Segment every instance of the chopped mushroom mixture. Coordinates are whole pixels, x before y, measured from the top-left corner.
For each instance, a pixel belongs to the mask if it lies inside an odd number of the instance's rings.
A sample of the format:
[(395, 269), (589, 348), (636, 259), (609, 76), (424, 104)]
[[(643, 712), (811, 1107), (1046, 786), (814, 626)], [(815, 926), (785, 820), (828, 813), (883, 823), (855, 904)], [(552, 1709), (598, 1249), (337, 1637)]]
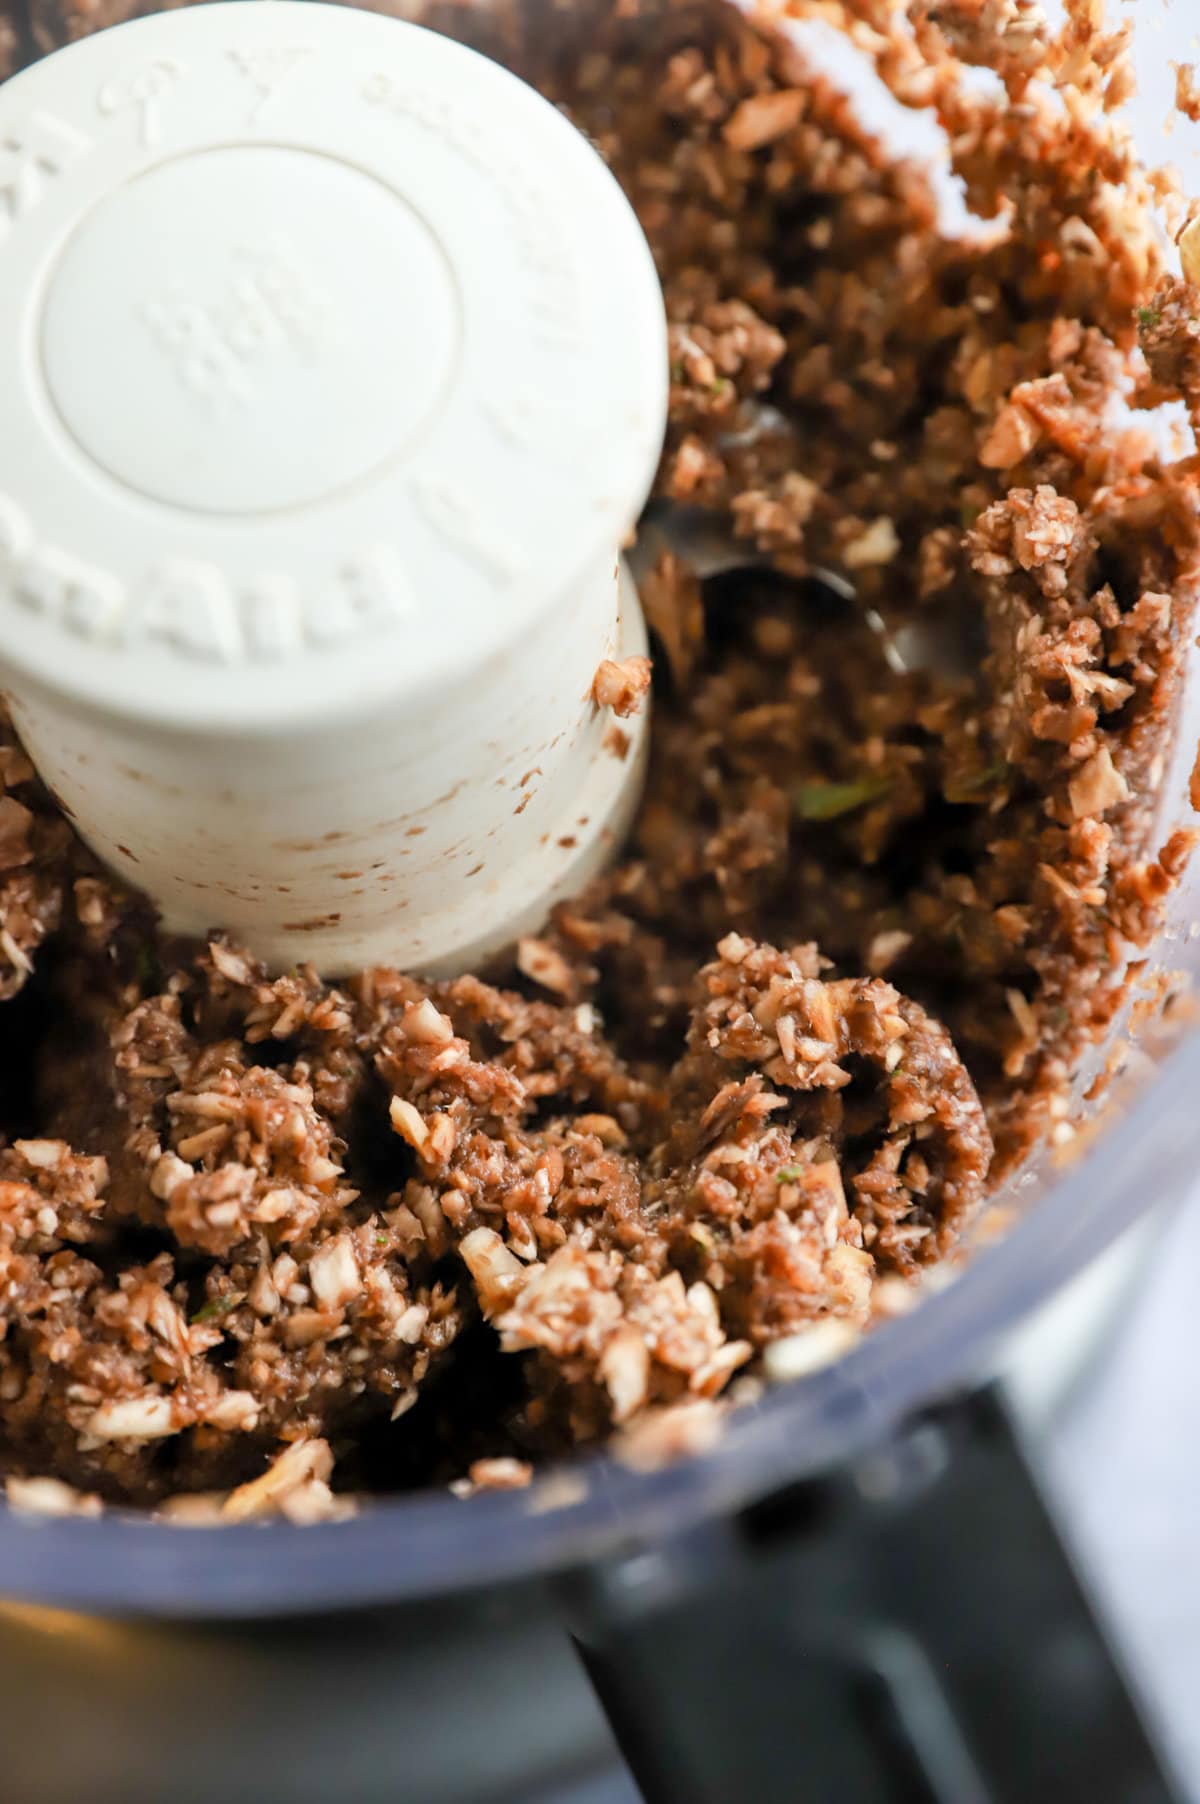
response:
[[(128, 1501), (187, 1520), (336, 1513), (348, 1493), (452, 1482), (459, 1490), (524, 1483), (536, 1462), (618, 1431), (634, 1456), (695, 1445), (757, 1367), (796, 1372), (846, 1345), (950, 1254), (992, 1189), (1066, 1120), (1079, 1071), (1113, 1024), (1192, 847), (1192, 831), (1155, 819), (1200, 580), (1198, 469), (1185, 433), (1168, 453), (1148, 416), (1169, 400), (1200, 421), (1200, 235), (1165, 177), (1143, 171), (1111, 112), (1129, 93), (1128, 30), (1079, 0), (1057, 34), (1017, 0), (791, 0), (766, 22), (719, 0), (588, 0), (465, 7), (437, 0), (419, 16), (509, 64), (565, 109), (610, 163), (642, 220), (662, 277), (670, 325), (670, 424), (655, 493), (634, 552), (655, 655), (597, 671), (595, 706), (627, 717), (654, 687), (650, 778), (632, 837), (613, 868), (489, 971), (441, 983), (380, 969), (332, 986), (306, 966), (273, 977), (217, 931), (204, 947), (168, 940), (147, 905), (96, 868), (9, 732), (0, 744), (0, 1458), (14, 1506), (62, 1512)], [(843, 30), (897, 107), (926, 109), (944, 128), (957, 189), (915, 159), (894, 159), (791, 23)], [(122, 0), (36, 0), (0, 23), (0, 67), (145, 9)], [(1182, 278), (1152, 215), (1158, 205), (1182, 240)]]

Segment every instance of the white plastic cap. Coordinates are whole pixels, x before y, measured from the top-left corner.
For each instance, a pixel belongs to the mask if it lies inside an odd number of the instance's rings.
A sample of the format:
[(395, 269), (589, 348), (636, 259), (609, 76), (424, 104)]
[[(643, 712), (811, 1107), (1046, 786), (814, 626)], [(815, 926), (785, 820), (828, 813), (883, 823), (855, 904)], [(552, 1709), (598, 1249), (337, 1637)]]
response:
[(101, 856), (157, 899), (173, 929), (228, 925), (278, 964), (309, 957), (333, 971), (378, 958), (430, 969), (465, 961), (523, 929), (601, 860), (632, 802), (638, 734), (622, 759), (588, 695), (598, 660), (642, 649), (635, 597), (618, 591), (615, 551), (646, 495), (660, 448), (666, 396), (665, 328), (659, 283), (635, 217), (602, 161), (560, 113), (499, 66), (438, 34), (345, 7), (242, 0), (137, 20), (59, 52), (0, 88), (0, 668), (30, 750)]

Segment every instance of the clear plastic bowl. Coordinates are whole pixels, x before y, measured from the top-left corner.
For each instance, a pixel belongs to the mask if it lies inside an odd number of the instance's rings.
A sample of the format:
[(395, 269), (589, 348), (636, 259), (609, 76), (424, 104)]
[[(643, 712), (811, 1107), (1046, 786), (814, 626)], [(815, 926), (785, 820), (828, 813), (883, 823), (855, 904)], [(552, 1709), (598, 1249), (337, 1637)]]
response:
[[(836, 1364), (775, 1388), (733, 1413), (712, 1449), (655, 1472), (637, 1472), (600, 1453), (543, 1471), (526, 1491), (481, 1493), (467, 1503), (441, 1491), (372, 1501), (354, 1519), (300, 1528), (281, 1523), (186, 1529), (116, 1512), (94, 1519), (36, 1519), (0, 1511), (0, 1597), (126, 1615), (232, 1618), (398, 1603), (561, 1570), (673, 1535), (853, 1456), (886, 1435), (903, 1416), (987, 1370), (1019, 1325), (1150, 1210), (1166, 1210), (1192, 1187), (1200, 1160), (1200, 1017), (1190, 1022), (1185, 1008), (1173, 1025), (1150, 1025), (1069, 1163), (1046, 1157), (995, 1195), (991, 1207), (1016, 1220), (994, 1240), (987, 1232), (947, 1285), (931, 1291), (915, 1310), (869, 1335)], [(1138, 17), (1139, 92), (1130, 110), (1144, 153), (1153, 160), (1173, 160), (1196, 183), (1200, 176), (1182, 121), (1165, 140), (1174, 80), (1170, 58), (1187, 60), (1194, 24), (1154, 7)], [(1175, 896), (1152, 962), (1160, 969), (1200, 972), (1200, 859)], [(1188, 818), (1187, 779), (1200, 732), (1200, 669), (1192, 668), (1162, 801), (1161, 832)]]

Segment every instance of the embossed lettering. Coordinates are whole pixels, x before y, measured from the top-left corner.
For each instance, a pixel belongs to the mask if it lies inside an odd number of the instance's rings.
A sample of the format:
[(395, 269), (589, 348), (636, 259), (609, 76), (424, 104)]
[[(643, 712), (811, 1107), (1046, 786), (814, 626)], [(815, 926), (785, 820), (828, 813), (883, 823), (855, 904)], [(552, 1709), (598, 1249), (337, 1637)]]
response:
[(168, 291), (146, 303), (141, 315), (162, 350), (170, 357), (178, 382), (194, 395), (216, 405), (243, 404), (249, 399), (249, 387), (236, 355), (224, 341), (205, 308), (179, 291)]
[(251, 294), (270, 310), (275, 320), (296, 349), (312, 353), (318, 348), (327, 332), (331, 309), (328, 295), (310, 271), (303, 267), (291, 241), (281, 232), (276, 232), (264, 246), (242, 247), (235, 252), (235, 259), (244, 272), (238, 283), (238, 295)]
[(37, 111), (30, 115), (23, 128), (9, 130), (0, 141), (0, 237), (38, 203), (48, 180), (54, 179), (90, 148), (91, 140), (73, 126), (49, 113)]
[(495, 582), (510, 583), (517, 573), (517, 559), (512, 546), (506, 542), (501, 531), (482, 519), (472, 495), (452, 477), (419, 477), (410, 481), (410, 494), (428, 522), (451, 549), (463, 554)]
[(392, 545), (374, 543), (348, 559), (328, 580), (305, 593), (294, 575), (266, 571), (234, 587), (217, 565), (181, 558), (167, 559), (130, 590), (111, 572), (92, 565), (38, 536), (34, 523), (12, 497), (0, 492), (0, 595), (9, 594), (74, 637), (116, 645), (155, 639), (178, 656), (225, 665), (248, 661), (278, 665), (299, 654), (379, 637), (413, 613), (414, 603), (403, 560)]
[(362, 92), (367, 102), (421, 126), (459, 154), (488, 180), (505, 210), (513, 248), (526, 277), (524, 316), (532, 336), (549, 349), (577, 356), (587, 349), (581, 324), (581, 298), (577, 270), (565, 259), (546, 222), (552, 215), (545, 192), (524, 162), (509, 158), (473, 116), (465, 113), (453, 99), (401, 87), (388, 73), (379, 70), (366, 78)]
[(119, 617), (124, 599), (122, 584), (114, 577), (53, 546), (38, 546), (23, 560), (13, 587), (18, 598), (35, 612), (57, 618), (74, 631), (90, 639), (107, 638)]
[(0, 570), (11, 583), (21, 562), (30, 552), (35, 541), (34, 528), (24, 511), (11, 497), (0, 494)]
[(242, 609), (248, 655), (264, 662), (272, 662), (287, 657), (300, 647), (297, 586), (293, 580), (283, 575), (267, 575), (256, 580), (245, 592)]
[(127, 623), (128, 635), (155, 638), (199, 658), (227, 663), (237, 661), (242, 651), (242, 639), (229, 586), (220, 571), (207, 563), (173, 560), (157, 569), (136, 599)]
[(227, 287), (215, 302), (208, 303), (174, 286), (148, 300), (140, 314), (159, 346), (172, 363), (177, 381), (192, 394), (217, 410), (247, 405), (253, 394), (252, 366), (272, 346), (286, 344), (306, 360), (317, 354), (330, 312), (325, 292), (301, 268), (287, 240), (278, 234), (267, 246), (236, 248)]
[(305, 611), (306, 636), (313, 645), (334, 644), (366, 634), (411, 615), (413, 603), (404, 568), (392, 547), (377, 545), (343, 565), (329, 591)]
[(252, 49), (234, 49), (229, 51), (230, 58), (253, 85), (258, 96), (248, 115), (248, 124), (258, 124), (275, 94), (301, 60), (312, 54), (310, 46), (287, 47), (272, 46)]
[(501, 438), (520, 449), (529, 449), (551, 427), (560, 428), (563, 421), (563, 410), (540, 389), (532, 386), (506, 386), (505, 376), (501, 374), (481, 404), (483, 412)]
[(161, 58), (108, 82), (100, 91), (97, 101), (100, 112), (109, 117), (127, 109), (136, 110), (138, 139), (143, 146), (149, 148), (159, 143), (162, 135), (162, 102), (183, 72), (182, 66), (172, 58)]

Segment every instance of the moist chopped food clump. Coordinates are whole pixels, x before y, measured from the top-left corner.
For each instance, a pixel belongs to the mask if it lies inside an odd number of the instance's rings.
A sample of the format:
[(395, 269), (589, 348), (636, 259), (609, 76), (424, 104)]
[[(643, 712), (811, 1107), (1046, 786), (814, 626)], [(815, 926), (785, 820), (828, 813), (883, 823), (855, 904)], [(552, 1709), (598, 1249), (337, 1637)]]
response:
[[(536, 1461), (619, 1432), (634, 1457), (699, 1445), (714, 1409), (785, 1345), (843, 1347), (960, 1245), (990, 1192), (1067, 1119), (1191, 852), (1191, 829), (1157, 818), (1200, 583), (1200, 511), (1193, 444), (1163, 450), (1155, 409), (1200, 419), (1199, 230), (1109, 117), (1129, 91), (1127, 31), (1077, 3), (1061, 31), (967, 0), (898, 9), (869, 0), (795, 0), (768, 20), (721, 0), (585, 1), (548, 19), (534, 0), (477, 9), (433, 2), (419, 14), (528, 78), (590, 136), (634, 204), (657, 261), (669, 319), (670, 415), (655, 493), (632, 550), (655, 656), (600, 666), (592, 699), (620, 720), (653, 698), (649, 780), (634, 830), (611, 869), (486, 971), (440, 982), (382, 969), (331, 984), (307, 966), (274, 976), (218, 931), (201, 947), (169, 939), (146, 903), (97, 869), (7, 727), (0, 736), (0, 1459), (15, 1507), (90, 1512), (102, 1501), (153, 1505), (182, 1520), (336, 1514), (347, 1491), (452, 1482), (461, 1489), (525, 1484)], [(945, 133), (947, 170), (890, 154), (804, 28), (840, 26), (893, 107), (923, 110)], [(33, 0), (26, 30), (0, 18), (0, 73), (29, 41), (46, 49), (143, 8)], [(1180, 276), (1150, 215), (1159, 199), (1183, 230)]]

